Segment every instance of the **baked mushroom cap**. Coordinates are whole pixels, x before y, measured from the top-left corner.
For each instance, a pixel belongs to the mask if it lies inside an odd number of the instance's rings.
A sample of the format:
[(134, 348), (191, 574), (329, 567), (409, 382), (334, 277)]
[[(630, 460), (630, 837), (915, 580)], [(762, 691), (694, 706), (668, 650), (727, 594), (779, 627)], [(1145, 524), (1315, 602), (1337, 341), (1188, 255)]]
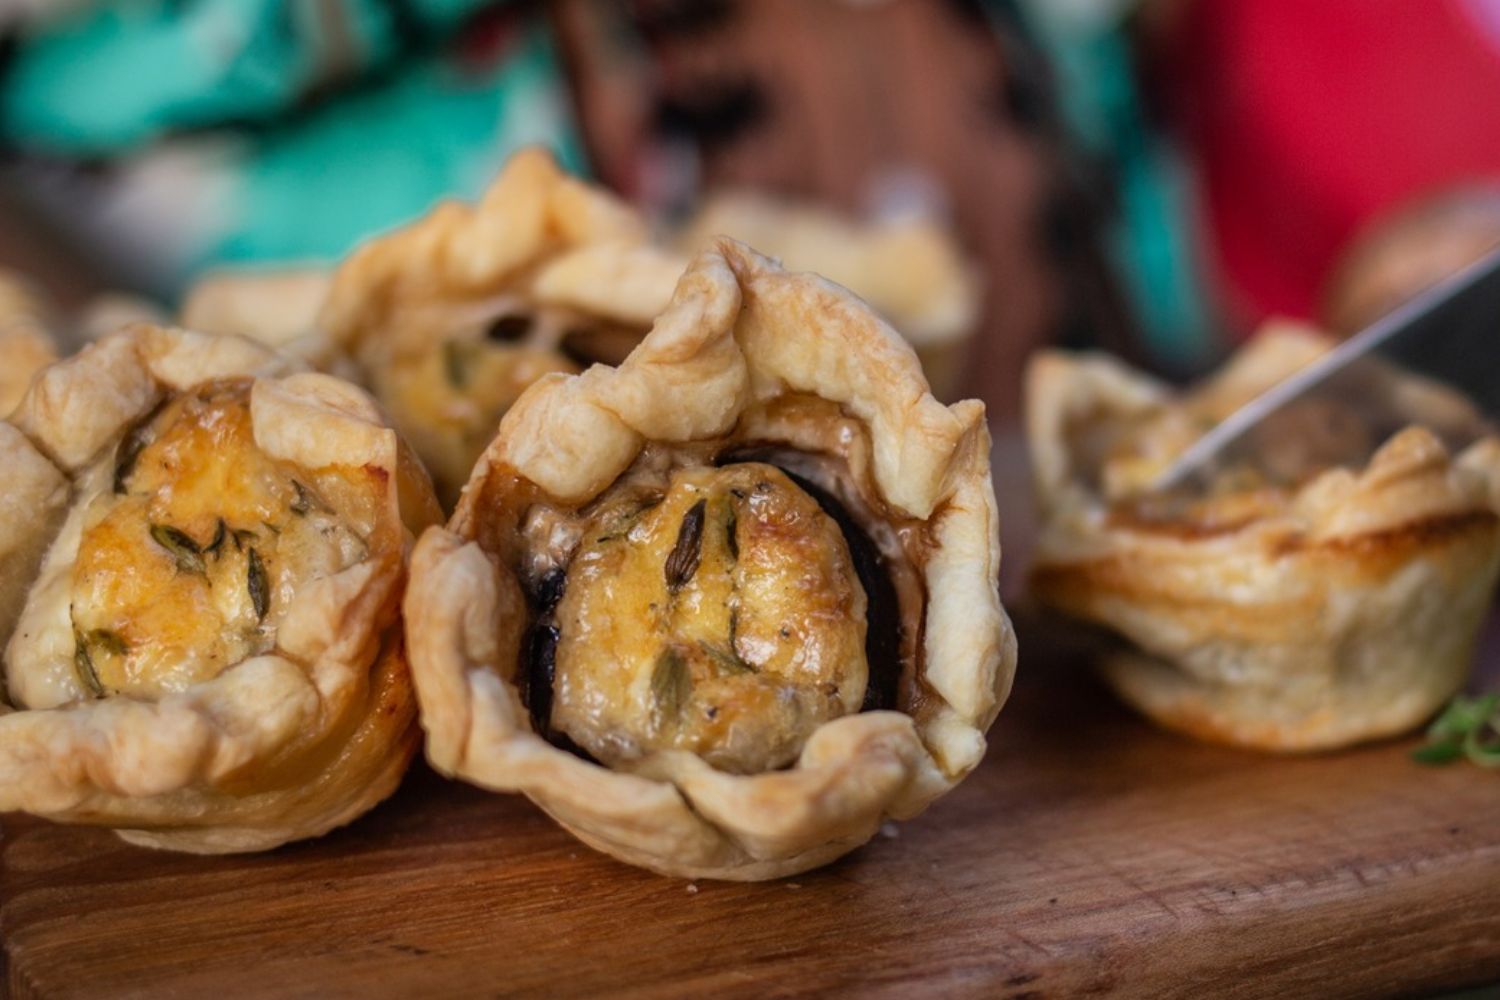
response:
[(401, 640), (399, 601), (411, 539), (440, 516), (425, 475), (363, 391), (248, 340), (138, 325), (111, 335), (41, 372), (0, 436), (11, 474), (0, 494), (0, 626), (7, 698), (0, 702), (0, 811), (22, 810), (63, 821), (110, 825), (134, 843), (195, 852), (255, 851), (324, 832), (364, 812), (394, 789), (415, 747), (415, 706)]
[(534, 380), (550, 372), (576, 372), (591, 361), (618, 362), (634, 347), (666, 303), (686, 258), (651, 247), (644, 221), (625, 204), (606, 192), (563, 174), (546, 151), (530, 148), (515, 155), (477, 205), (445, 202), (420, 220), (364, 245), (338, 268), (317, 325), (359, 365), (363, 378), (426, 463), (446, 504), (452, 504), (504, 412)]
[[(1030, 583), (1042, 603), (1106, 629), (1122, 641), (1102, 657), (1104, 676), (1122, 697), (1158, 723), (1206, 740), (1274, 752), (1321, 750), (1402, 733), (1429, 717), (1463, 683), (1500, 567), (1500, 443), (1486, 438), (1454, 456), (1428, 426), (1411, 426), (1382, 441), (1361, 421), (1317, 402), (1303, 425), (1267, 429), (1255, 467), (1230, 471), (1207, 496), (1160, 497), (1148, 491), (1156, 472), (1220, 418), (1329, 349), (1332, 341), (1304, 329), (1280, 325), (1261, 334), (1205, 385), (1180, 395), (1104, 356), (1051, 353), (1037, 357), (1028, 374), (1027, 424), (1043, 526)], [(1397, 378), (1389, 388), (1419, 402), (1437, 427), (1463, 405), (1413, 378)]]
[[(1015, 641), (998, 597), (999, 540), (983, 405), (972, 400), (945, 407), (931, 397), (913, 351), (857, 298), (812, 275), (790, 274), (740, 244), (725, 239), (696, 258), (649, 335), (622, 365), (542, 378), (508, 413), (446, 529), (430, 529), (418, 544), (405, 608), (414, 673), (433, 766), (492, 790), (524, 792), (585, 842), (622, 860), (676, 876), (755, 880), (790, 874), (828, 862), (868, 840), (885, 817), (909, 818), (959, 781), (983, 757), (986, 730), (1007, 695), (1015, 664)], [(569, 632), (591, 630), (569, 663)], [(743, 725), (715, 728), (728, 715)]]

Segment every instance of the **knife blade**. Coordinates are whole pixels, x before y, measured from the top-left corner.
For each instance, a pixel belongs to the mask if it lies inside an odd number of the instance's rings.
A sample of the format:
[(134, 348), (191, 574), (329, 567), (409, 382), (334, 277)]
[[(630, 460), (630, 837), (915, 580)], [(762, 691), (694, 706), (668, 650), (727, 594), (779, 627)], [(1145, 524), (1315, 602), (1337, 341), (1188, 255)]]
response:
[[(1466, 268), (1427, 289), (1232, 413), (1184, 450), (1157, 479), (1152, 488), (1162, 493), (1207, 486), (1215, 472), (1240, 456), (1257, 429), (1278, 414), (1312, 397), (1328, 396), (1360, 410), (1373, 425), (1394, 431), (1409, 423), (1428, 423), (1451, 448), (1459, 448), (1490, 429), (1488, 417), (1500, 411), (1500, 251), (1499, 247)], [(1391, 389), (1402, 376), (1424, 376), (1468, 398), (1457, 414), (1453, 405), (1442, 408), (1442, 418), (1411, 410), (1410, 401)]]

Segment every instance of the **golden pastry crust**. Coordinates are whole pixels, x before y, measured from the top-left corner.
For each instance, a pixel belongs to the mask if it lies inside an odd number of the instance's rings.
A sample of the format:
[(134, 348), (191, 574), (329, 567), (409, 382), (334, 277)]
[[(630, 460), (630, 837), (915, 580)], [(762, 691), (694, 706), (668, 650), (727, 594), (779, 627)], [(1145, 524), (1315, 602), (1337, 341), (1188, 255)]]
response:
[(259, 850), (322, 833), (357, 816), (392, 792), (416, 746), (415, 703), (404, 655), (398, 605), (412, 536), (440, 516), (425, 475), (363, 391), (244, 338), (214, 337), (140, 324), (110, 335), (41, 373), (9, 422), (0, 424), (0, 444), (14, 471), (0, 499), (0, 629), (9, 702), (0, 701), (0, 811), (23, 810), (61, 821), (110, 825), (135, 844), (206, 853)]
[[(1454, 457), (1426, 427), (1410, 426), (1385, 442), (1362, 469), (1335, 467), (1307, 475), (1344, 443), (1360, 453), (1379, 442), (1311, 440), (1303, 433), (1268, 442), (1265, 463), (1297, 470), (1302, 478), (1289, 487), (1251, 480), (1197, 500), (1174, 501), (1144, 492), (1156, 472), (1216, 420), (1326, 350), (1332, 342), (1303, 330), (1281, 327), (1262, 334), (1204, 387), (1180, 397), (1103, 356), (1041, 355), (1028, 373), (1027, 425), (1044, 525), (1031, 575), (1033, 590), (1045, 604), (1113, 631), (1133, 647), (1106, 655), (1104, 676), (1127, 701), (1158, 722), (1205, 740), (1270, 751), (1316, 751), (1401, 733), (1427, 718), (1462, 685), (1500, 566), (1500, 443), (1486, 438)], [(1331, 426), (1325, 413), (1312, 426)]]
[(310, 267), (263, 269), (240, 268), (212, 271), (198, 279), (183, 298), (179, 320), (181, 327), (208, 334), (244, 336), (306, 361), (319, 370), (345, 375), (342, 351), (318, 325), (318, 317), (331, 287), (332, 275), (328, 269)]
[(48, 324), (50, 310), (35, 291), (18, 276), (0, 270), (0, 360), (0, 417), (12, 412), (24, 394), (34, 374), (58, 358), (58, 347)]
[(70, 324), (78, 342), (85, 343), (94, 341), (134, 323), (149, 323), (159, 325), (171, 325), (165, 310), (155, 302), (127, 292), (111, 291), (99, 294), (86, 303), (73, 318)]
[(617, 362), (636, 344), (668, 300), (686, 259), (650, 246), (644, 222), (629, 207), (604, 192), (562, 173), (547, 153), (530, 148), (515, 155), (477, 206), (446, 202), (413, 224), (365, 244), (338, 268), (318, 325), (361, 366), (363, 377), (432, 471), (440, 496), (451, 504), (506, 410), (533, 381), (549, 372), (574, 372), (589, 361)]
[(928, 218), (917, 216), (862, 223), (818, 206), (778, 200), (749, 192), (727, 192), (711, 196), (676, 237), (678, 245), (692, 252), (710, 244), (715, 236), (728, 236), (747, 244), (792, 270), (809, 271), (842, 285), (867, 302), (914, 346), (935, 395), (945, 399), (955, 396), (962, 378), (967, 346), (978, 325), (980, 285), (952, 232)]
[[(986, 730), (1008, 693), (1015, 662), (1014, 638), (998, 597), (999, 540), (983, 405), (972, 400), (945, 407), (932, 398), (913, 352), (857, 299), (814, 276), (788, 274), (742, 245), (726, 240), (697, 257), (647, 338), (621, 367), (542, 379), (509, 412), (446, 529), (428, 531), (417, 545), (405, 612), (430, 761), (440, 770), (495, 790), (524, 792), (582, 840), (623, 860), (676, 876), (755, 880), (787, 875), (828, 862), (868, 840), (886, 817), (909, 818), (959, 781), (983, 757)], [(899, 679), (893, 679), (894, 709), (842, 714), (815, 727), (789, 768), (752, 774), (728, 773), (683, 750), (647, 750), (614, 771), (552, 745), (535, 731), (521, 691), (529, 682), (519, 664), (531, 613), (525, 588), (535, 553), (523, 540), (535, 509), (583, 509), (615, 485), (666, 467), (739, 469), (777, 452), (780, 464), (826, 462), (840, 473), (822, 482), (871, 533), (894, 587), (899, 629)]]

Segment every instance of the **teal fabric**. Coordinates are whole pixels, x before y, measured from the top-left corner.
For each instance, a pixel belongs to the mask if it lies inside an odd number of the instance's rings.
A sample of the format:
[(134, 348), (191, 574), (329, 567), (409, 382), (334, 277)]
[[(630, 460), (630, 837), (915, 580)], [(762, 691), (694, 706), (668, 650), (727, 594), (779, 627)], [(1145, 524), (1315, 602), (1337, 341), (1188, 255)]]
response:
[(317, 112), (266, 134), (238, 167), (231, 204), (222, 221), (222, 239), (205, 249), (201, 263), (336, 259), (363, 237), (418, 216), (443, 197), (477, 198), (512, 151), (532, 142), (550, 146), (568, 168), (581, 173), (585, 166), (565, 97), (556, 81), (556, 57), (549, 37), (540, 25), (532, 25), (498, 72), (475, 80), (445, 58), (422, 59), (385, 83), (319, 108)]
[[(512, 151), (529, 142), (549, 146), (570, 169), (582, 173), (586, 166), (547, 26), (487, 0), (131, 0), (83, 7), (76, 15), (21, 40), (0, 95), (0, 141), (59, 172), (87, 164), (104, 170), (75, 171), (77, 182), (114, 188), (103, 201), (127, 202), (154, 162), (168, 160), (184, 190), (195, 193), (149, 220), (147, 239), (111, 231), (99, 244), (156, 247), (157, 259), (133, 263), (131, 270), (155, 290), (170, 293), (206, 267), (229, 263), (332, 261), (366, 236), (418, 216), (443, 196), (477, 197)], [(115, 225), (110, 219), (74, 219), (69, 228)]]
[(1152, 131), (1146, 117), (1126, 28), (1135, 0), (992, 0), (995, 9), (1013, 5), (1056, 73), (1062, 117), (1074, 140), (1090, 155), (1107, 163), (1114, 179), (1120, 212), (1110, 223), (1107, 247), (1152, 359), (1166, 367), (1180, 370), (1198, 368), (1219, 354), (1223, 338), (1208, 307), (1205, 290), (1210, 285), (1202, 271), (1189, 170), (1169, 138)]
[[(206, 127), (229, 122), (264, 120), (289, 110), (333, 73), (352, 74), (384, 66), (404, 48), (400, 25), (391, 17), (392, 5), (381, 0), (339, 0), (334, 4), (291, 0), (130, 0), (85, 6), (78, 14), (26, 39), (13, 62), (0, 97), (0, 131), (13, 142), (58, 153), (98, 155), (129, 148), (171, 131)], [(443, 3), (411, 2), (419, 26), (435, 32), (452, 29), (461, 16), (480, 6), (483, 0), (453, 0)]]

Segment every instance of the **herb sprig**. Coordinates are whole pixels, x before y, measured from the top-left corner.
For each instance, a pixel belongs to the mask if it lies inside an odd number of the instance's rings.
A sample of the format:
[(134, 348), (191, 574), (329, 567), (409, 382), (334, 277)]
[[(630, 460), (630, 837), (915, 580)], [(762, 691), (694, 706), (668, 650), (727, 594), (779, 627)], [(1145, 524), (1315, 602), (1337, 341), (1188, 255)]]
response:
[(1465, 757), (1477, 765), (1489, 768), (1500, 768), (1500, 692), (1474, 696), (1457, 696), (1427, 730), (1427, 743), (1411, 752), (1413, 759), (1420, 763), (1431, 765), (1444, 765)]

